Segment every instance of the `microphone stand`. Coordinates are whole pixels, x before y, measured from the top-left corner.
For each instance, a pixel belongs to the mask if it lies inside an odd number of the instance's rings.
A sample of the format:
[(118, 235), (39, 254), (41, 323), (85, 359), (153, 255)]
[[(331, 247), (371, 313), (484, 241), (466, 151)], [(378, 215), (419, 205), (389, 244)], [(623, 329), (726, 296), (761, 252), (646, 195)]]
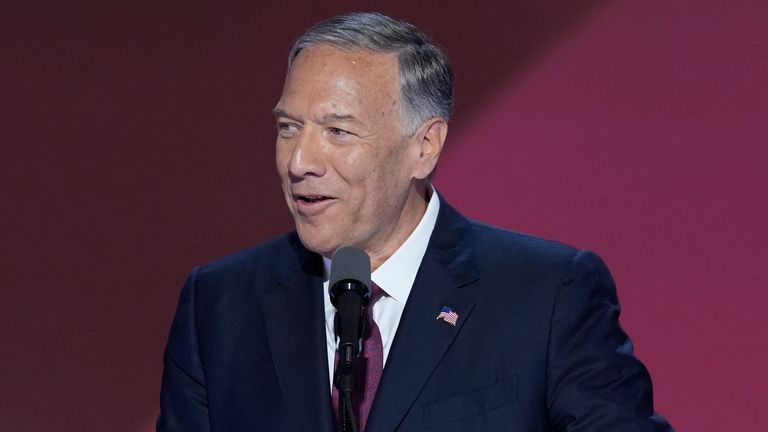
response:
[(352, 393), (355, 384), (354, 371), (354, 367), (356, 356), (354, 346), (350, 345), (344, 345), (339, 348), (339, 364), (337, 365), (335, 385), (339, 392), (339, 432), (358, 432), (358, 423), (355, 414), (355, 408), (352, 402)]

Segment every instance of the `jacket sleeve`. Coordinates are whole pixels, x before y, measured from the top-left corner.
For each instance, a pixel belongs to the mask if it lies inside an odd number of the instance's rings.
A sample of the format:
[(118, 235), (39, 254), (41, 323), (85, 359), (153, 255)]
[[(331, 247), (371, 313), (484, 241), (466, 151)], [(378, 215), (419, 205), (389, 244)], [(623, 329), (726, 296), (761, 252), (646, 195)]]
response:
[(547, 399), (551, 430), (577, 432), (615, 431), (630, 432), (674, 431), (665, 420), (653, 412), (652, 386), (649, 374), (641, 362), (633, 356), (632, 343), (619, 324), (619, 305), (613, 280), (608, 270), (600, 258), (590, 252), (580, 251), (575, 254), (566, 270), (554, 303), (551, 320), (547, 362)]
[(182, 289), (164, 355), (164, 366), (160, 399), (161, 412), (157, 420), (156, 428), (157, 432), (209, 432), (210, 426), (205, 379), (198, 343), (195, 318), (195, 294), (198, 269), (194, 269)]

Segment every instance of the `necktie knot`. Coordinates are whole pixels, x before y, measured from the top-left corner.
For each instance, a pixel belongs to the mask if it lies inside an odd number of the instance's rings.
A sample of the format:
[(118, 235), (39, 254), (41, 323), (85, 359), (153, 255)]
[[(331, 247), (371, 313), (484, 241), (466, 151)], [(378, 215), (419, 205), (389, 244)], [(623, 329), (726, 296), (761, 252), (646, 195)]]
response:
[(369, 304), (369, 308), (384, 295), (384, 292), (377, 284), (373, 283), (371, 285), (371, 296)]

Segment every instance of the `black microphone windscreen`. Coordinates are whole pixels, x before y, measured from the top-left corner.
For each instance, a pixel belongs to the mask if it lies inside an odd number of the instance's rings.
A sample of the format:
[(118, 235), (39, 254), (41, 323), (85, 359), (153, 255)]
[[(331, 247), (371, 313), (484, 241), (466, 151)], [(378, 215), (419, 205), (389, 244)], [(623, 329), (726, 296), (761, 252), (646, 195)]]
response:
[(347, 246), (338, 249), (333, 255), (330, 276), (330, 287), (333, 287), (337, 282), (349, 279), (359, 281), (364, 284), (369, 290), (371, 286), (371, 267), (370, 258), (366, 252), (359, 248), (351, 246)]

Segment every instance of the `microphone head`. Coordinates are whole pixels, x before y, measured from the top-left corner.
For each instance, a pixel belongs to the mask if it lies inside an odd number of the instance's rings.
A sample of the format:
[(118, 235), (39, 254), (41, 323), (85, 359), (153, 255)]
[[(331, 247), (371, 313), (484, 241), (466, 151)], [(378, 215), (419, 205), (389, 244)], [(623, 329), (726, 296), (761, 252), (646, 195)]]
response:
[(339, 282), (348, 281), (354, 281), (358, 282), (364, 286), (365, 291), (363, 295), (367, 298), (370, 296), (371, 278), (371, 267), (370, 258), (366, 252), (359, 248), (350, 246), (340, 248), (333, 254), (329, 285), (331, 297), (332, 301), (338, 293), (334, 288)]

